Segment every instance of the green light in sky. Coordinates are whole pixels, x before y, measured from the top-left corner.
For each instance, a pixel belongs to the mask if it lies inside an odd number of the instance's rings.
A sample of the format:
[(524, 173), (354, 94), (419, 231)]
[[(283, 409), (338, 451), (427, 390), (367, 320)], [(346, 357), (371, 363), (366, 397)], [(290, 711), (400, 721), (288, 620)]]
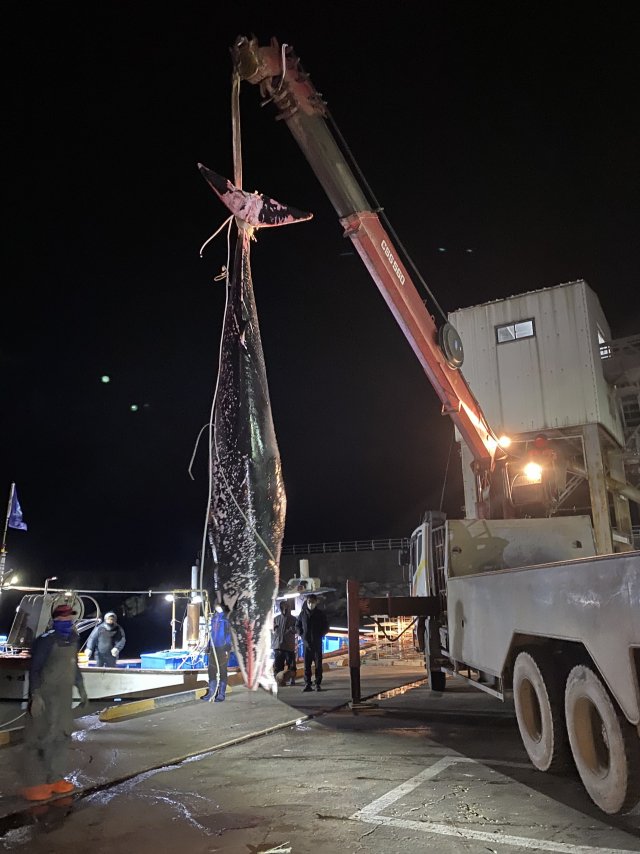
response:
[(134, 404), (130, 406), (130, 410), (132, 411), (136, 411), (138, 410), (138, 406), (135, 404)]
[(110, 377), (106, 375), (104, 375), (101, 377), (101, 381), (104, 383), (109, 383), (110, 381)]

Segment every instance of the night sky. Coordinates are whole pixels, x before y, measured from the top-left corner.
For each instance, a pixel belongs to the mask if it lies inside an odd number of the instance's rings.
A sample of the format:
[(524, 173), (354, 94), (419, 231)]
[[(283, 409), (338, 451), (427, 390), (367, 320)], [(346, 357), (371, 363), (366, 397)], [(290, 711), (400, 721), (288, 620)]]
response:
[[(5, 2), (0, 12), (3, 34), (3, 253), (1, 493), (15, 479), (29, 531), (9, 533), (10, 564), (33, 584), (52, 574), (121, 570), (138, 579), (185, 581), (199, 547), (206, 502), (206, 458), (203, 444), (192, 483), (186, 471), (197, 434), (207, 418), (215, 379), (224, 284), (212, 281), (227, 257), (224, 240), (218, 238), (199, 259), (200, 244), (226, 219), (226, 211), (197, 172), (197, 161), (231, 177), (229, 48), (238, 33), (255, 33), (264, 44), (273, 35), (295, 46), (397, 230), (446, 311), (583, 277), (597, 292), (616, 338), (639, 331), (638, 4), (580, 3), (265, 4), (144, 2), (72, 4)], [(412, 352), (337, 221), (337, 217), (285, 125), (270, 106), (260, 109), (258, 88), (244, 84), (242, 96), (245, 187), (314, 213), (312, 222), (261, 233), (252, 253), (254, 283), (288, 499), (286, 542), (297, 543), (410, 535), (424, 509), (438, 507), (452, 428)], [(455, 444), (444, 509), (460, 517), (463, 498)]]

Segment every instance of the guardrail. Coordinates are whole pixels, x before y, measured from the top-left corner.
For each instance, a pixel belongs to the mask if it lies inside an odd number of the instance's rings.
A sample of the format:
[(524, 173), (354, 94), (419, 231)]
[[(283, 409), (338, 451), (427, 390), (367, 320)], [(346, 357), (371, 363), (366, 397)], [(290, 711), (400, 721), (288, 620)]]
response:
[(410, 540), (406, 538), (391, 538), (387, 539), (324, 543), (318, 543), (299, 545), (284, 545), (282, 551), (282, 555), (297, 555), (346, 552), (358, 552), (384, 550), (400, 550), (409, 546)]

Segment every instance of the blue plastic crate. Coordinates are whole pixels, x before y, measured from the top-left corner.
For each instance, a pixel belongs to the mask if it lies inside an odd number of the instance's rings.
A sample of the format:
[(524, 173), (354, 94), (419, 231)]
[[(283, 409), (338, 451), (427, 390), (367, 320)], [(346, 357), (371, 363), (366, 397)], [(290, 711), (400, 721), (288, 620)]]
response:
[(207, 656), (202, 654), (195, 660), (187, 651), (179, 650), (172, 650), (153, 653), (141, 654), (141, 669), (147, 669), (170, 670), (187, 669), (201, 669), (207, 667)]
[[(347, 639), (342, 636), (333, 636), (329, 634), (322, 638), (322, 650), (323, 654), (334, 652), (347, 645)], [(304, 658), (304, 645), (302, 640), (298, 638), (298, 658)]]
[(323, 638), (323, 653), (327, 653), (336, 651), (340, 649), (344, 644), (344, 638), (340, 636), (332, 636), (328, 635)]

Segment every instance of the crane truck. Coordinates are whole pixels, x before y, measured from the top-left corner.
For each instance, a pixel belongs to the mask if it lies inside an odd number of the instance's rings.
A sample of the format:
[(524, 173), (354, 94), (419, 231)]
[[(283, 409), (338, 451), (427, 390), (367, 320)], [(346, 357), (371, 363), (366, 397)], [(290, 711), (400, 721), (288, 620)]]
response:
[(231, 49), (235, 79), (259, 85), (265, 103), (274, 103), (333, 205), (345, 231), (384, 298), (471, 455), (476, 490), (475, 519), (447, 520), (442, 513), (427, 513), (402, 561), (412, 569), (412, 596), (381, 599), (359, 598), (357, 581), (348, 581), (349, 659), (354, 709), (360, 702), (358, 627), (362, 614), (416, 617), (417, 642), (424, 651), (430, 688), (444, 691), (447, 673), (454, 673), (501, 700), (512, 694), (522, 741), (533, 765), (542, 772), (574, 765), (589, 795), (599, 808), (610, 814), (628, 811), (640, 801), (640, 552), (597, 555), (589, 516), (548, 518), (549, 482), (540, 466), (508, 452), (504, 441), (496, 436), (460, 370), (465, 356), (461, 339), (446, 317), (439, 328), (419, 293), (408, 267), (422, 280), (357, 167), (325, 104), (291, 47), (273, 40), (267, 47), (241, 35)]

